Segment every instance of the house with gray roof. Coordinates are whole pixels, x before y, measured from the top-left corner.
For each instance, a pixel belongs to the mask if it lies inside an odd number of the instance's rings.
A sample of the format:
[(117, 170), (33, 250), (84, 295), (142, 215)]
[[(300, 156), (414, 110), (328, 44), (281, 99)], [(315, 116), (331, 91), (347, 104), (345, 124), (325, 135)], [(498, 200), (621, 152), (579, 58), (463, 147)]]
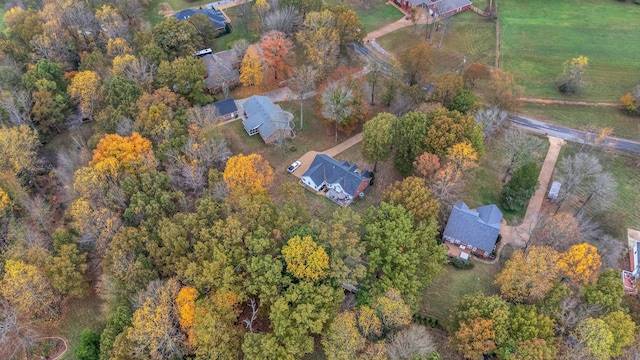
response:
[(189, 8), (177, 12), (172, 16), (179, 20), (186, 20), (195, 15), (200, 14), (204, 15), (212, 21), (216, 30), (220, 32), (224, 32), (227, 22), (227, 20), (222, 12), (223, 11), (212, 9), (197, 9)]
[(270, 144), (293, 136), (293, 129), (292, 122), (286, 112), (281, 109), (278, 105), (272, 103), (268, 97), (259, 95), (254, 95), (245, 101), (242, 105), (244, 113), (243, 125), (247, 133), (251, 136), (259, 134), (265, 143)]
[(309, 188), (317, 192), (325, 189), (325, 195), (332, 200), (342, 206), (347, 206), (370, 185), (371, 177), (370, 173), (366, 171), (359, 171), (355, 164), (350, 164), (346, 161), (340, 162), (325, 154), (317, 154), (307, 171), (301, 175), (301, 182)]
[(468, 249), (473, 253), (481, 256), (488, 257), (494, 249), (500, 231), (501, 223), (503, 216), (500, 210), (495, 204), (480, 206), (476, 210), (472, 210), (463, 202), (458, 202), (454, 205), (443, 234), (443, 240), (459, 246), (464, 249)]
[(238, 69), (240, 65), (240, 60), (235, 50), (232, 49), (224, 51), (211, 54), (207, 54), (201, 57), (205, 64), (207, 72), (205, 83), (209, 92), (213, 94), (222, 90), (232, 88), (238, 84), (239, 80), (239, 73)]
[(229, 98), (222, 100), (218, 101), (211, 104), (216, 110), (217, 116), (216, 120), (223, 121), (229, 120), (238, 116), (238, 109), (234, 99)]

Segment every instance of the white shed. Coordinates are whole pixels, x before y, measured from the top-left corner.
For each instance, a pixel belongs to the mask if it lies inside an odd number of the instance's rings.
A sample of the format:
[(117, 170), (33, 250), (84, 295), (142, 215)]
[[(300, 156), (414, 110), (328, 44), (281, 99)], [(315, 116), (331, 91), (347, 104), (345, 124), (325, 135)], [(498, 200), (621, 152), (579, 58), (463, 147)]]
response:
[(561, 183), (557, 181), (554, 181), (551, 186), (548, 194), (548, 198), (552, 201), (555, 201), (558, 197), (561, 186)]

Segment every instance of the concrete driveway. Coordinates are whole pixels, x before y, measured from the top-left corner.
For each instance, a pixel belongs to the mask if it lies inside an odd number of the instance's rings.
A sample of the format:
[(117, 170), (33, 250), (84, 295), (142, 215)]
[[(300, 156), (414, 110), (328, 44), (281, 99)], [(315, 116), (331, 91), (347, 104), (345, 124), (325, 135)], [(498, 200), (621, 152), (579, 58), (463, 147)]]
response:
[(291, 174), (299, 178), (308, 170), (312, 162), (317, 154), (325, 154), (329, 156), (334, 157), (344, 151), (357, 144), (362, 141), (363, 136), (361, 132), (333, 147), (324, 151), (319, 152), (317, 151), (310, 151), (306, 153), (298, 159), (302, 165)]

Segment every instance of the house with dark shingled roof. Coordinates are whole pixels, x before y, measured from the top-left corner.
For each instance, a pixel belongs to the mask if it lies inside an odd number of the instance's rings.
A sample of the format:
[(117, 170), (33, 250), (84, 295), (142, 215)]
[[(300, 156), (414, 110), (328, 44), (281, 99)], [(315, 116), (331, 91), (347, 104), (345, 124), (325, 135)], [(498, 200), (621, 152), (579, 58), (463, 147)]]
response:
[(226, 26), (227, 20), (222, 12), (223, 11), (212, 9), (197, 9), (189, 8), (177, 12), (172, 16), (178, 20), (186, 20), (195, 15), (200, 14), (204, 15), (212, 21), (216, 30), (220, 32), (224, 31)]
[(473, 253), (481, 256), (488, 257), (494, 249), (500, 230), (503, 216), (500, 210), (495, 204), (480, 206), (476, 210), (472, 210), (463, 202), (458, 202), (454, 205), (443, 234), (443, 240), (468, 249)]
[(318, 154), (315, 157), (308, 170), (302, 174), (301, 182), (308, 187), (318, 192), (323, 188), (327, 190), (326, 196), (335, 202), (342, 206), (347, 206), (370, 185), (371, 177), (370, 173), (366, 171), (358, 171), (358, 167), (354, 164), (350, 164), (346, 161), (340, 162), (325, 154)]

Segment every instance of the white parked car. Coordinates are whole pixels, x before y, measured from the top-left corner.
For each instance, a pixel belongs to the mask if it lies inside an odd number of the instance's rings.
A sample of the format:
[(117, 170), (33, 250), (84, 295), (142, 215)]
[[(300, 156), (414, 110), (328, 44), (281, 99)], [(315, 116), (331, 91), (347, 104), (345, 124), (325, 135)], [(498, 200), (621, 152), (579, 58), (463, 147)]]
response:
[(287, 169), (288, 172), (291, 173), (292, 173), (301, 166), (301, 162), (300, 161), (296, 161), (290, 165)]

